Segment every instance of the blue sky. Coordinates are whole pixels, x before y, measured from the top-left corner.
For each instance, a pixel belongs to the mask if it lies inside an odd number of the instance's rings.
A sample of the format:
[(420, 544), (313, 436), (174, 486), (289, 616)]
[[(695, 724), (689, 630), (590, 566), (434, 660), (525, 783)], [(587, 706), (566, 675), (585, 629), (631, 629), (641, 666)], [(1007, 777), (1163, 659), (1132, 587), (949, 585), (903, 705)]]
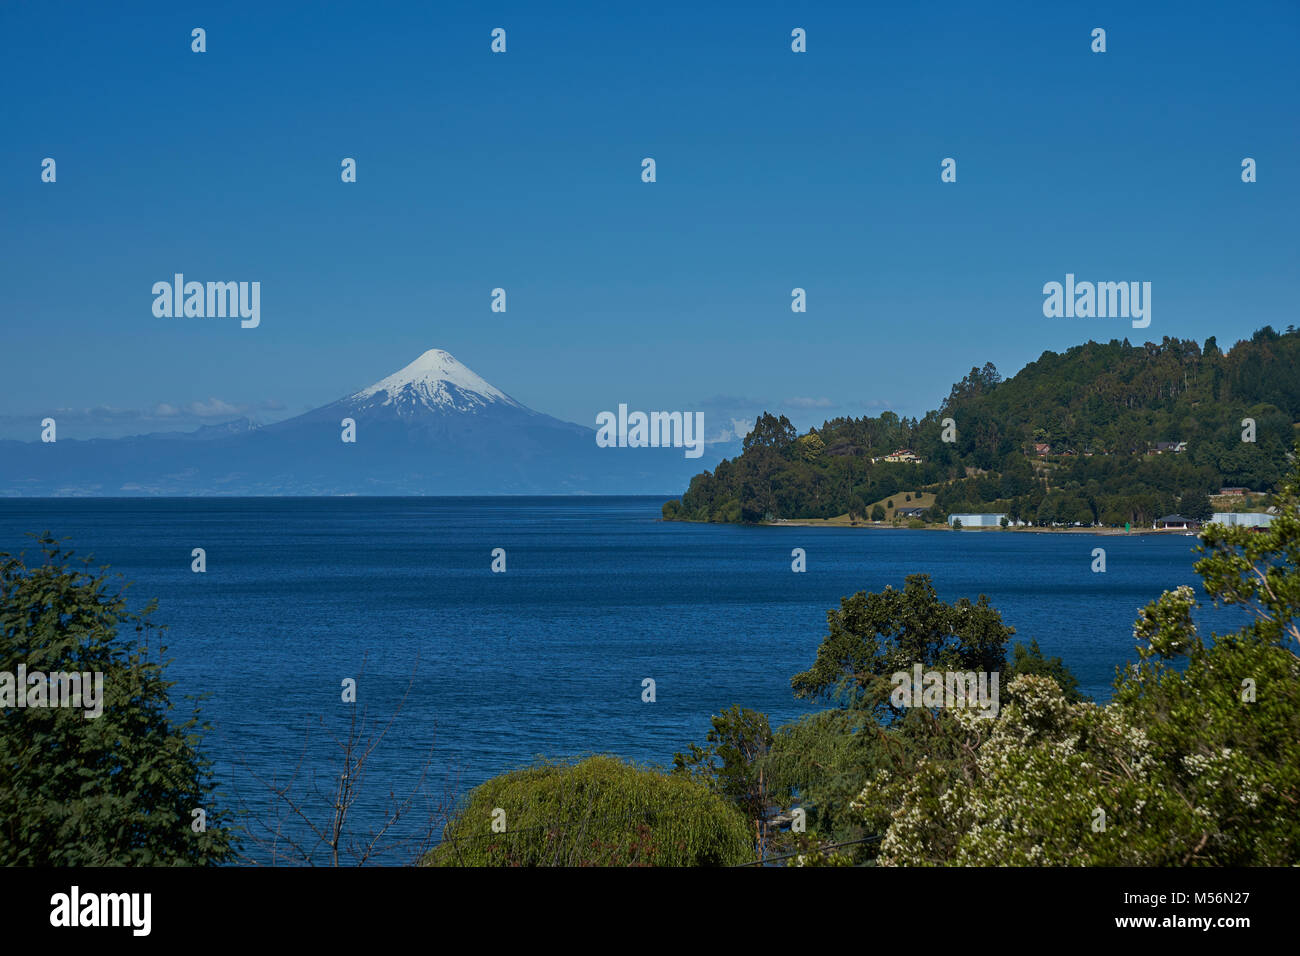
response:
[[(1250, 4), (894, 4), (523, 4), (51, 4), (9, 0), (0, 6), (0, 80), (7, 95), (0, 160), (0, 273), (4, 321), (0, 365), (0, 437), (38, 439), (39, 418), (61, 408), (60, 439), (152, 431), (249, 415), (270, 422), (351, 393), (439, 346), (533, 409), (593, 426), (596, 412), (617, 407), (705, 410), (711, 434), (731, 419), (779, 407), (803, 427), (840, 414), (924, 413), (973, 365), (992, 361), (1008, 375), (1039, 355), (1093, 338), (1239, 340), (1260, 326), (1296, 323), (1300, 4)], [(1044, 319), (1042, 285), (1070, 272), (1082, 280), (1152, 282), (1152, 325), (1139, 331), (1121, 319)], [(178, 272), (190, 279), (260, 281), (262, 325), (246, 330), (230, 319), (155, 318), (151, 285)], [(340, 183), (341, 158), (357, 159), (358, 182)], [(490, 289), (507, 289), (508, 312), (490, 312)], [(191, 53), (191, 28), (206, 28), (208, 53)], [(807, 289), (808, 313), (789, 311), (793, 287)], [(489, 52), (492, 28), (507, 29), (507, 53)], [(942, 158), (957, 159), (957, 183), (939, 182)], [(807, 30), (808, 53), (790, 52), (792, 28)], [(1259, 182), (1242, 184), (1239, 164), (1255, 157)], [(1107, 53), (1090, 52), (1092, 28), (1107, 29)], [(658, 182), (640, 182), (644, 156), (656, 158)], [(40, 161), (57, 160), (57, 183), (40, 182)]]

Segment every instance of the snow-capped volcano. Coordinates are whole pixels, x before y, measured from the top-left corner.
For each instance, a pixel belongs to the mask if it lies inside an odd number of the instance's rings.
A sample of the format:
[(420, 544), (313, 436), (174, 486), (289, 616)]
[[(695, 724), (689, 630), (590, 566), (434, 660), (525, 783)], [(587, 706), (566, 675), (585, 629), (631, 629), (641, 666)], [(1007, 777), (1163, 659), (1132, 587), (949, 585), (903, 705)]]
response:
[(592, 427), (567, 422), (526, 407), (440, 349), (430, 349), (393, 374), (333, 402), (265, 427), (234, 423), (181, 436), (165, 435), (106, 441), (0, 442), (0, 494), (369, 495), (598, 494), (670, 493), (684, 486), (702, 465), (674, 448), (602, 448)]
[(523, 409), (522, 405), (475, 373), (443, 349), (429, 349), (407, 366), (343, 400), (359, 410), (388, 406), (401, 417), (411, 416), (426, 410), (472, 412), (494, 404)]

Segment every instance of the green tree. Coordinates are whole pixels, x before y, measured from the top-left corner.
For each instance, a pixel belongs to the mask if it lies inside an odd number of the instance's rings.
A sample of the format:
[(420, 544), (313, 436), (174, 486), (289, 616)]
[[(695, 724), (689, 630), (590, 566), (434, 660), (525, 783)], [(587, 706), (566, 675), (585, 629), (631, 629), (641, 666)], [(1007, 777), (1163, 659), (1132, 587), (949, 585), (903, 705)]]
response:
[(1300, 853), (1300, 654), (1300, 461), (1300, 454), (1278, 500), (1280, 513), (1266, 532), (1210, 525), (1203, 534), (1196, 569), (1214, 603), (1245, 607), (1254, 620), (1236, 632), (1203, 640), (1195, 624), (1196, 595), (1188, 585), (1169, 591), (1143, 609), (1134, 628), (1140, 661), (1117, 675), (1113, 700), (1105, 706), (1073, 700), (1037, 664), (1010, 680), (1005, 705), (995, 721), (983, 721), (960, 709), (951, 716), (969, 735), (964, 751), (923, 759), (905, 771), (878, 769), (850, 808), (864, 828), (883, 832), (878, 861), (885, 864), (1230, 866), (1298, 864)]
[[(971, 733), (949, 711), (918, 708), (896, 711), (879, 699), (893, 687), (885, 678), (915, 662), (937, 668), (968, 670), (1002, 670), (1004, 678), (1018, 665), (1022, 671), (1050, 674), (1077, 698), (1077, 682), (1058, 658), (1046, 659), (1036, 643), (1015, 648), (1015, 665), (1004, 665), (1005, 644), (1013, 632), (985, 602), (948, 605), (939, 602), (925, 575), (908, 577), (905, 589), (842, 599), (840, 609), (827, 612), (832, 633), (823, 642), (813, 669), (793, 678), (798, 692), (841, 700), (849, 706), (819, 712), (777, 729), (768, 755), (763, 760), (773, 792), (789, 792), (807, 814), (808, 829), (804, 839), (787, 839), (799, 850), (809, 850), (800, 866), (811, 862), (864, 863), (878, 852), (868, 835), (883, 832), (889, 823), (866, 818), (852, 806), (864, 783), (883, 773), (887, 779), (908, 780), (924, 763), (946, 776), (960, 775), (970, 757)], [(866, 838), (865, 842), (827, 854), (818, 847)]]
[(1178, 507), (1179, 513), (1188, 518), (1198, 521), (1206, 521), (1212, 517), (1213, 509), (1209, 496), (1203, 490), (1197, 490), (1186, 493), (1180, 498)]
[(801, 461), (812, 463), (821, 457), (825, 450), (825, 444), (815, 430), (796, 440), (797, 454)]
[(886, 517), (885, 509), (878, 503), (872, 507), (871, 514), (871, 520), (876, 521), (884, 521)]
[(1275, 502), (1278, 512), (1268, 527), (1262, 530), (1211, 523), (1201, 531), (1199, 551), (1206, 555), (1194, 566), (1215, 603), (1246, 608), (1255, 619), (1249, 631), (1261, 640), (1279, 645), (1300, 642), (1300, 627), (1296, 619), (1300, 609), (1300, 539), (1300, 443), (1297, 443), (1292, 470)]
[(761, 479), (755, 478), (745, 482), (742, 491), (740, 506), (742, 520), (746, 523), (755, 523), (766, 520), (776, 512), (777, 507), (770, 483)]
[[(227, 813), (215, 793), (210, 761), (199, 751), (202, 731), (196, 702), (188, 719), (173, 721), (160, 628), (150, 622), (156, 601), (136, 613), (128, 610), (123, 588), (113, 589), (108, 575), (88, 572), (89, 559), (78, 561), (47, 532), (37, 539), (45, 560), (29, 568), (21, 557), (0, 553), (0, 771), (0, 865), (70, 866), (214, 864), (232, 860), (237, 846)], [(5, 676), (16, 674), (21, 664), (29, 674), (102, 674), (102, 713), (89, 717), (84, 707), (17, 707), (12, 682), (5, 693)], [(194, 810), (205, 812), (205, 828), (196, 833)]]
[(471, 792), (463, 809), (445, 826), (441, 843), (427, 854), (422, 864), (442, 866), (580, 866), (584, 865), (713, 866), (734, 865), (751, 860), (755, 845), (752, 830), (744, 815), (721, 796), (685, 774), (667, 774), (625, 763), (611, 756), (593, 756), (579, 762), (544, 763), (491, 778)]
[(713, 716), (704, 747), (691, 743), (687, 752), (674, 754), (674, 773), (683, 774), (704, 783), (739, 809), (751, 823), (761, 830), (771, 804), (789, 795), (773, 791), (770, 779), (762, 764), (774, 741), (767, 715), (735, 704), (722, 714)]
[(1028, 645), (1017, 641), (1013, 647), (1012, 659), (1002, 678), (1008, 683), (1016, 677), (1025, 674), (1050, 677), (1058, 684), (1066, 701), (1073, 703), (1089, 699), (1079, 691), (1077, 678), (1066, 666), (1059, 656), (1048, 658), (1043, 654), (1036, 639), (1031, 639)]
[(794, 442), (797, 436), (797, 430), (784, 414), (778, 418), (765, 411), (756, 421), (755, 427), (745, 436), (742, 445), (744, 451), (748, 451), (752, 448), (770, 448), (781, 451)]
[(899, 716), (888, 700), (892, 690), (891, 675), (919, 663), (928, 668), (964, 671), (1000, 671), (1004, 660), (1005, 646), (1015, 629), (1004, 625), (999, 614), (982, 594), (974, 604), (964, 597), (951, 606), (939, 600), (928, 575), (907, 575), (902, 591), (889, 586), (879, 593), (860, 592), (841, 599), (840, 607), (827, 611), (829, 632), (819, 647), (813, 667), (792, 677), (791, 684), (797, 696), (843, 700), (849, 707), (864, 707), (884, 719)]
[(769, 754), (763, 762), (775, 790), (790, 794), (805, 812), (808, 832), (827, 841), (857, 840), (865, 832), (856, 816), (848, 813), (849, 805), (866, 781), (881, 767), (893, 767), (888, 739), (868, 714), (860, 711), (833, 709), (809, 714), (776, 730)]

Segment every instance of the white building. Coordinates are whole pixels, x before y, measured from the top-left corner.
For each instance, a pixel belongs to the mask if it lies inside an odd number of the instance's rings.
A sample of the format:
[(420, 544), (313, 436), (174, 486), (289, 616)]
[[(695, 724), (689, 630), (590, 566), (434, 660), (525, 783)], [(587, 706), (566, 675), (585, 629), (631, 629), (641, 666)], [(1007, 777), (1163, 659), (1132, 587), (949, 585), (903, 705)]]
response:
[(951, 527), (959, 520), (963, 528), (980, 527), (1000, 527), (1005, 514), (999, 513), (995, 514), (949, 514), (948, 522)]
[(1234, 512), (1214, 513), (1211, 520), (1216, 523), (1232, 526), (1259, 527), (1267, 527), (1273, 522), (1273, 516), (1266, 513)]

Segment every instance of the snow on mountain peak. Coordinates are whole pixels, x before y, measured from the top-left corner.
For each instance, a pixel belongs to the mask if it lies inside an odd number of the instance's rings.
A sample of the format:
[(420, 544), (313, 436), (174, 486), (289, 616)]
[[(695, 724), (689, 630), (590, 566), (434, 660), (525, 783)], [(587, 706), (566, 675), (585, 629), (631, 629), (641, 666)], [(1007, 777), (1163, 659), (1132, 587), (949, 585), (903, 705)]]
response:
[(403, 368), (350, 397), (351, 401), (368, 406), (393, 405), (399, 413), (414, 411), (422, 407), (443, 410), (471, 411), (496, 403), (522, 408), (520, 404), (475, 373), (443, 349), (430, 349)]

